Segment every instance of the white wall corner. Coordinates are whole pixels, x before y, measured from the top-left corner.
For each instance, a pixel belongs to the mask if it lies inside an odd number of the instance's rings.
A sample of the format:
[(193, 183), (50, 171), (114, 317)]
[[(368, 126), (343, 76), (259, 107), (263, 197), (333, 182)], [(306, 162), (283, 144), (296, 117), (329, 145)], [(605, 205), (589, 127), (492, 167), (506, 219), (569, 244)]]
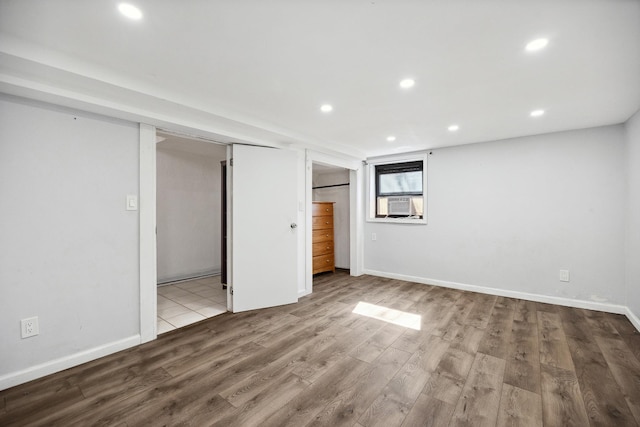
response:
[(632, 311), (629, 307), (625, 307), (626, 309), (625, 313), (624, 313), (629, 320), (638, 331), (640, 332), (640, 318), (634, 313)]
[(296, 223), (298, 224), (297, 241), (298, 252), (297, 267), (297, 280), (298, 294), (311, 292), (309, 287), (307, 271), (310, 248), (308, 244), (308, 231), (307, 214), (309, 211), (307, 205), (308, 190), (307, 189), (307, 166), (308, 160), (306, 154), (306, 150), (295, 150), (297, 154), (297, 161), (296, 165), (297, 173), (297, 215)]
[(350, 171), (350, 181), (351, 195), (350, 202), (351, 222), (350, 226), (351, 234), (350, 242), (351, 246), (350, 273), (353, 276), (359, 276), (363, 274), (364, 266), (364, 233), (365, 211), (365, 178), (364, 167), (361, 162), (357, 169)]
[(303, 297), (311, 294), (313, 292), (311, 292), (307, 290), (299, 290), (298, 293), (298, 298), (302, 298)]
[(311, 216), (313, 195), (312, 184), (312, 159), (309, 150), (305, 150), (305, 200), (304, 204), (305, 208), (305, 218), (304, 220), (305, 226), (305, 287), (304, 294), (311, 294), (313, 289), (312, 258), (312, 220)]
[(640, 109), (625, 123), (626, 142), (625, 161), (626, 193), (627, 193), (625, 227), (625, 258), (626, 262), (625, 271), (625, 296), (628, 309), (627, 316), (637, 329), (640, 330), (640, 322), (639, 318), (640, 312), (640, 265), (637, 260), (640, 255), (640, 129)]
[(156, 127), (145, 124), (140, 124), (140, 160), (139, 216), (139, 233), (140, 287), (140, 342), (143, 343), (157, 339), (157, 290), (156, 239)]

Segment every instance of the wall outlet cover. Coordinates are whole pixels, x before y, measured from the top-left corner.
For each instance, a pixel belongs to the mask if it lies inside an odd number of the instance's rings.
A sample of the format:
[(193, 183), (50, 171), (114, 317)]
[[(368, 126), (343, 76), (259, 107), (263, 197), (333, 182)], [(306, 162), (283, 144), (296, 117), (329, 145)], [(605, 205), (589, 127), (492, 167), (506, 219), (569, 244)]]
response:
[(570, 280), (569, 270), (560, 270), (559, 279), (563, 282), (569, 282)]
[(39, 328), (38, 317), (32, 317), (30, 318), (26, 318), (21, 320), (21, 338), (26, 338), (38, 335), (39, 333)]

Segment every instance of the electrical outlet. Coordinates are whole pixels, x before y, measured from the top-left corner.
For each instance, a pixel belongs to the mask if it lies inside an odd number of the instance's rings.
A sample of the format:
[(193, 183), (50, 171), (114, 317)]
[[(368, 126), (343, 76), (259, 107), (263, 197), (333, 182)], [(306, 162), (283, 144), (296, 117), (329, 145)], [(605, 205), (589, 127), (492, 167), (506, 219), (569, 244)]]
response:
[(32, 318), (21, 319), (21, 338), (27, 338), (33, 336), (39, 335), (39, 330), (38, 317), (30, 317)]
[(377, 240), (377, 236), (376, 233), (372, 233), (372, 241), (376, 241)]
[(560, 270), (559, 279), (563, 282), (569, 282), (570, 280), (569, 270)]

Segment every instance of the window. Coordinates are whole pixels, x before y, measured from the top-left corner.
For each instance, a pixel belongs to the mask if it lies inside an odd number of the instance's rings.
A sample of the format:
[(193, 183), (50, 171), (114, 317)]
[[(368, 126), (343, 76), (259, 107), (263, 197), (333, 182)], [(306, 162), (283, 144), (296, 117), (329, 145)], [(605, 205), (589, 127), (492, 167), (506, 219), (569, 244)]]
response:
[(395, 218), (424, 219), (424, 159), (403, 162), (372, 165), (375, 178), (373, 183), (375, 190), (371, 195), (375, 195), (375, 215), (370, 216), (377, 218)]

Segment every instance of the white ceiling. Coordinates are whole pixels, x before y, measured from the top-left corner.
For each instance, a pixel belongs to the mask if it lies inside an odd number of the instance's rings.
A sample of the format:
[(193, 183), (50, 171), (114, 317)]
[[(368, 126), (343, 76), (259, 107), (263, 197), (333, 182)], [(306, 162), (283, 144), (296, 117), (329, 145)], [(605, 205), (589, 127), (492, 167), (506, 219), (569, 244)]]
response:
[[(144, 13), (142, 21), (133, 22), (118, 14), (117, 1), (29, 0), (0, 0), (0, 91), (63, 100), (151, 117), (159, 123), (179, 123), (174, 130), (199, 128), (223, 141), (241, 140), (303, 146), (362, 157), (425, 149), (625, 122), (640, 106), (640, 0), (412, 0), (282, 0), (208, 1), (132, 0)], [(533, 53), (524, 52), (525, 43), (540, 36), (550, 39), (547, 49)], [(415, 78), (416, 86), (402, 91), (397, 84), (405, 77)], [(331, 103), (335, 111), (325, 115), (318, 110), (322, 103)], [(546, 115), (533, 119), (528, 113), (537, 108), (545, 109)], [(453, 122), (461, 127), (455, 134), (446, 130)], [(395, 143), (385, 141), (388, 135), (396, 135)]]

